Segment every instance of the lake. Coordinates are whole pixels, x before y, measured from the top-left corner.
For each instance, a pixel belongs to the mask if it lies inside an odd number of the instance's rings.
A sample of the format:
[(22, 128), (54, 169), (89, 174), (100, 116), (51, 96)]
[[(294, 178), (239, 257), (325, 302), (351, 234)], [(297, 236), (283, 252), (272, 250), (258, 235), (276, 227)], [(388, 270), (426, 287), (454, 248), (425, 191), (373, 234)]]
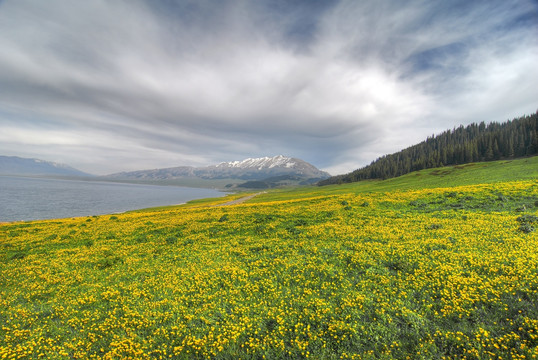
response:
[(180, 204), (195, 199), (224, 196), (222, 192), (216, 190), (170, 186), (145, 185), (96, 181), (63, 180), (59, 179), (0, 176), (0, 222), (27, 220), (38, 220), (73, 217), (109, 214), (151, 207)]

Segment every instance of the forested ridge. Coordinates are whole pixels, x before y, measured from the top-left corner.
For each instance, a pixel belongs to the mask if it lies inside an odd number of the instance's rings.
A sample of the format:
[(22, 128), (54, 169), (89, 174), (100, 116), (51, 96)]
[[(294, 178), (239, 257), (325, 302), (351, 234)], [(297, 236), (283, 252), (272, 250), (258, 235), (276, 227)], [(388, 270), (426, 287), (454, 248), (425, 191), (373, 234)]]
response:
[(317, 184), (324, 185), (354, 182), (369, 179), (385, 179), (400, 176), (415, 171), (430, 168), (484, 161), (490, 161), (536, 155), (538, 154), (538, 112), (502, 123), (493, 122), (487, 125), (483, 122), (478, 124), (473, 123), (465, 127), (461, 126), (444, 132), (436, 136), (429, 137), (424, 141), (396, 153), (380, 157), (369, 165), (347, 174), (332, 177)]

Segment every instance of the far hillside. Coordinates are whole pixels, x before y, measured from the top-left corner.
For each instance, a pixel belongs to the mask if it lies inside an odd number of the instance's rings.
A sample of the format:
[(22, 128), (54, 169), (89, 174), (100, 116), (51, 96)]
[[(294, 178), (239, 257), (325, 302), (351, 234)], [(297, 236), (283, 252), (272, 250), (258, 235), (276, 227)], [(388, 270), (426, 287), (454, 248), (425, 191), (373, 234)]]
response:
[(397, 177), (415, 171), (451, 165), (460, 165), (469, 163), (519, 158), (538, 154), (538, 112), (529, 116), (525, 116), (499, 124), (494, 122), (487, 125), (483, 122), (479, 124), (473, 123), (466, 127), (461, 126), (452, 130), (448, 130), (439, 135), (430, 137), (425, 141), (396, 153), (384, 156), (374, 161), (369, 165), (348, 174), (331, 177), (318, 183), (320, 185), (347, 183), (370, 179), (385, 179)]
[(351, 193), (355, 194), (374, 193), (388, 193), (396, 191), (406, 191), (478, 185), (538, 180), (538, 155), (511, 160), (503, 160), (455, 165), (421, 170), (390, 179), (374, 179), (357, 182), (317, 187), (303, 187), (275, 190), (258, 196), (250, 202), (261, 202), (270, 200), (291, 200), (300, 197), (310, 197), (346, 194)]
[(70, 166), (69, 165), (32, 158), (23, 158), (15, 156), (0, 156), (0, 175), (25, 176), (42, 176), (65, 177), (91, 177), (92, 175), (81, 171)]

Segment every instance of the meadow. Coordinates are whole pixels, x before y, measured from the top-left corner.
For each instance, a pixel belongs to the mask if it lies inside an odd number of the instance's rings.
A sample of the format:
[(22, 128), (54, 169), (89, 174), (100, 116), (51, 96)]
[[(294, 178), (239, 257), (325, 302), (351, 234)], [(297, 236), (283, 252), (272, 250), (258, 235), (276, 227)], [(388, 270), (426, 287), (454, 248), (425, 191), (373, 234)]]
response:
[(220, 207), (213, 206), (245, 195), (237, 193), (226, 198), (195, 201), (183, 206), (141, 210), (122, 214), (0, 225), (0, 359), (122, 359), (486, 359), (530, 359), (538, 357), (538, 197), (537, 157), (526, 160), (430, 170), (384, 181), (268, 192), (239, 205)]

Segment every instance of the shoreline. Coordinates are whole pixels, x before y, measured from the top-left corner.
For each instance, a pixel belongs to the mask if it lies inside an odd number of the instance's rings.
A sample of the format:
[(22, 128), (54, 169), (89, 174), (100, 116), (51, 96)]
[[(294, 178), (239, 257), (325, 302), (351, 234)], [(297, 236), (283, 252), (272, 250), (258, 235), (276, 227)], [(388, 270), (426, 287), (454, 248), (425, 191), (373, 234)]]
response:
[(216, 189), (174, 186), (78, 181), (68, 181), (60, 179), (49, 179), (25, 177), (1, 176), (1, 186), (8, 191), (2, 193), (2, 206), (0, 206), (0, 225), (23, 222), (38, 221), (107, 215), (158, 207), (181, 205), (189, 201), (224, 196), (228, 193)]
[[(53, 221), (71, 219), (83, 218), (99, 216), (115, 215), (119, 214), (123, 214), (131, 212), (142, 211), (148, 209), (161, 208), (160, 207), (153, 207), (122, 211), (118, 212), (108, 213), (96, 215), (87, 215), (71, 217), (60, 218), (42, 219), (24, 220), (4, 221), (0, 221), (0, 226), (5, 225), (20, 223), (39, 221)], [(209, 205), (209, 207), (219, 207), (237, 205), (242, 203), (262, 194), (267, 193), (266, 191), (265, 191), (239, 198), (234, 200), (219, 204)], [(162, 207), (171, 206), (169, 207), (185, 205), (189, 202), (184, 202), (179, 204), (163, 205)]]

